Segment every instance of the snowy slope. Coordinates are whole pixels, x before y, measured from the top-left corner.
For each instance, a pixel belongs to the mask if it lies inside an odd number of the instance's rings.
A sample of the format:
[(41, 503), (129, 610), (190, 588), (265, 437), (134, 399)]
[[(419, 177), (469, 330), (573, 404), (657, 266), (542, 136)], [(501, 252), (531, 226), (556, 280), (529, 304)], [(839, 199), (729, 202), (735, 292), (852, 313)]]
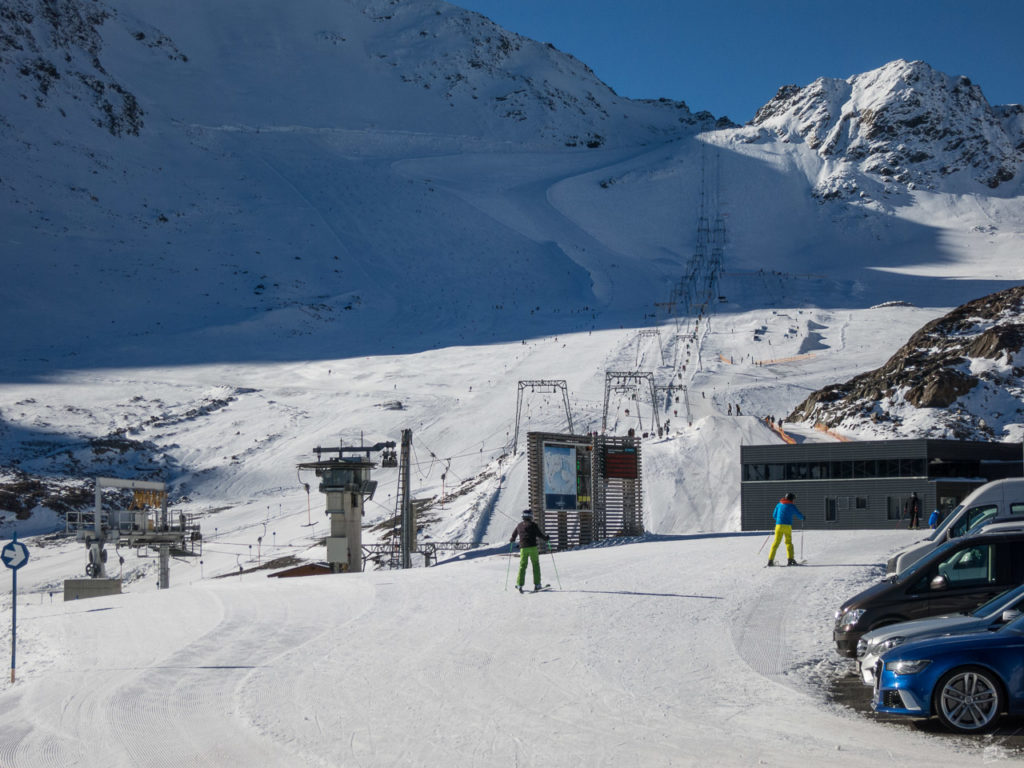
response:
[(654, 766), (835, 764), (871, 766), (884, 762), (946, 766), (1017, 763), (1016, 754), (990, 739), (956, 739), (902, 725), (886, 726), (825, 701), (823, 684), (844, 662), (832, 652), (828, 627), (836, 601), (866, 582), (866, 564), (911, 541), (911, 532), (808, 532), (797, 543), (815, 565), (796, 571), (762, 569), (758, 535), (652, 541), (543, 557), (544, 573), (562, 590), (524, 597), (506, 588), (508, 563), (501, 553), (432, 569), (277, 581), (256, 573), (220, 580), (198, 579), (160, 593), (137, 593), (79, 603), (50, 602), (45, 593), (24, 593), (20, 607), (18, 680), (0, 695), (0, 762), (13, 768), (58, 766), (389, 765)]

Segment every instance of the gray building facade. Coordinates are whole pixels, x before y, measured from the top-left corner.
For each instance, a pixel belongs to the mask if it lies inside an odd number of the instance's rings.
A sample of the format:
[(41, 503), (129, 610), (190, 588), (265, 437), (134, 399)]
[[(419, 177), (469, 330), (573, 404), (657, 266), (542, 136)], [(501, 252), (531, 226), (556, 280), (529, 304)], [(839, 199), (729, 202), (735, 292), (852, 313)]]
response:
[(775, 526), (770, 513), (785, 493), (795, 492), (797, 506), (807, 519), (802, 525), (808, 529), (851, 529), (907, 527), (906, 503), (915, 491), (921, 502), (921, 528), (926, 527), (929, 514), (938, 507), (944, 517), (975, 488), (994, 479), (1024, 476), (1024, 460), (1021, 443), (1000, 443), (950, 440), (912, 439), (872, 441), (757, 445), (741, 446), (741, 530), (770, 530)]

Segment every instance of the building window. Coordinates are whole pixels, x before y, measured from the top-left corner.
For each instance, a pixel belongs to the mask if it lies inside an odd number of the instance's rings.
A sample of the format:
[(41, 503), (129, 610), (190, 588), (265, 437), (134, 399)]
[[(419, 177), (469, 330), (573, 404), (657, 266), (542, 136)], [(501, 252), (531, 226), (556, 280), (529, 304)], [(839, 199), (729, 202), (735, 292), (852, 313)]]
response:
[(853, 478), (853, 461), (833, 461), (831, 464), (831, 479), (849, 479)]
[(826, 522), (835, 522), (837, 519), (837, 504), (835, 498), (825, 497), (825, 503), (824, 518)]
[(899, 463), (900, 467), (900, 476), (907, 477), (924, 477), (926, 474), (926, 464), (924, 458), (920, 459), (901, 459)]
[(905, 501), (905, 497), (887, 497), (887, 520), (900, 520), (902, 517), (903, 506)]
[(858, 460), (854, 461), (854, 478), (870, 478), (877, 477), (877, 462), (873, 459), (868, 460)]
[(856, 497), (855, 505), (857, 509), (868, 509), (868, 501), (867, 497)]

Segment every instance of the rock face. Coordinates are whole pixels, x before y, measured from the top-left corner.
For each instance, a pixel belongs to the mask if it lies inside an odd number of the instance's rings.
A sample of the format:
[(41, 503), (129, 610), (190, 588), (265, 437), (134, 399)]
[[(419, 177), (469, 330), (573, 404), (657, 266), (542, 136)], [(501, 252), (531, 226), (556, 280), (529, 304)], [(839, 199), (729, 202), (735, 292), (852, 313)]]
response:
[[(1024, 342), (1024, 285), (977, 299), (924, 326), (880, 368), (843, 383), (831, 385), (811, 395), (790, 414), (789, 420), (824, 424), (828, 427), (856, 433), (870, 423), (873, 430), (908, 436), (984, 439), (999, 439), (1002, 422), (1020, 422), (1024, 411), (1024, 359), (1020, 353)], [(929, 419), (915, 419), (924, 409), (932, 409)]]
[(1018, 175), (1024, 157), (1024, 109), (1020, 105), (991, 106), (979, 87), (963, 76), (952, 77), (937, 71), (924, 62), (897, 60), (876, 70), (844, 79), (820, 78), (803, 88), (793, 85), (781, 87), (775, 98), (758, 111), (751, 125), (786, 142), (805, 142), (823, 162), (814, 193), (821, 201), (865, 194), (856, 176), (864, 173), (883, 183), (904, 188), (940, 189), (957, 180), (994, 189)]
[(102, 64), (103, 40), (100, 31), (111, 12), (99, 3), (49, 2), (42, 0), (7, 0), (0, 8), (0, 72), (12, 70), (21, 86), (20, 97), (34, 101), (38, 108), (45, 108), (54, 93), (59, 91), (73, 101), (86, 105), (91, 122), (115, 136), (138, 135), (143, 125), (143, 111), (136, 97), (108, 73)]

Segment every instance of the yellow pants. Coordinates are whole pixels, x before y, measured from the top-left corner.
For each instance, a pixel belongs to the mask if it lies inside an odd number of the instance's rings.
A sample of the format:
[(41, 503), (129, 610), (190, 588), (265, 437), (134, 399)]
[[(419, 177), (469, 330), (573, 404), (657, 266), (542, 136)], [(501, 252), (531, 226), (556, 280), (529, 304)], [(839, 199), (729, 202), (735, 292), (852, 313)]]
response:
[(769, 560), (773, 562), (777, 550), (784, 536), (785, 539), (788, 559), (794, 559), (794, 549), (792, 541), (792, 525), (776, 525), (774, 538), (769, 555)]

